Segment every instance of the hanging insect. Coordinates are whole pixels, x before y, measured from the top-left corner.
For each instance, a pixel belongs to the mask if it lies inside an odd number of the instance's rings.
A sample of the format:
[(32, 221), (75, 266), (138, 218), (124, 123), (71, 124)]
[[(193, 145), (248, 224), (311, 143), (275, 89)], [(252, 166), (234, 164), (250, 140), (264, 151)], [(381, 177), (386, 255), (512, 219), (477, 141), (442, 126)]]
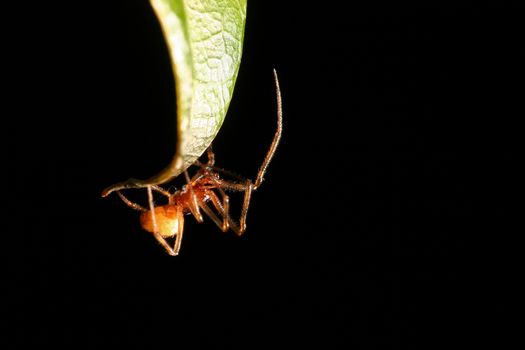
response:
[[(129, 207), (142, 212), (140, 219), (142, 228), (152, 234), (171, 256), (179, 255), (182, 240), (184, 225), (184, 215), (192, 214), (199, 223), (204, 221), (201, 209), (224, 233), (230, 229), (238, 235), (242, 235), (246, 229), (246, 219), (250, 203), (252, 191), (257, 190), (263, 181), (267, 169), (274, 155), (282, 135), (282, 105), (280, 88), (277, 74), (274, 69), (274, 76), (277, 99), (277, 129), (269, 149), (254, 181), (242, 178), (228, 171), (215, 166), (215, 158), (211, 145), (207, 151), (207, 163), (196, 161), (193, 165), (200, 169), (190, 178), (188, 171), (184, 171), (186, 185), (180, 190), (171, 193), (156, 185), (147, 186), (149, 209), (131, 201), (118, 190), (114, 190)], [(229, 200), (228, 191), (244, 192), (244, 200), (238, 223), (231, 218), (229, 210)], [(153, 199), (153, 190), (166, 197), (168, 201), (166, 205), (155, 206)], [(167, 242), (171, 238), (175, 239), (172, 246)], [(105, 198), (112, 190), (102, 192)], [(234, 179), (236, 180), (226, 180), (223, 176)], [(207, 204), (211, 202), (211, 207)]]

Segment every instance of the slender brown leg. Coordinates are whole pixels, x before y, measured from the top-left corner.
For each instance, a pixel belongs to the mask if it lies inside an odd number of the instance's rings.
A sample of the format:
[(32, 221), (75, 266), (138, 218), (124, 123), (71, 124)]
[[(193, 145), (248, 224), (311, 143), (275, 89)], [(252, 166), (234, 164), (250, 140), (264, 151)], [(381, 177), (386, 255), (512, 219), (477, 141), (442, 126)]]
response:
[(237, 235), (242, 235), (246, 229), (246, 219), (250, 203), (252, 191), (255, 189), (253, 183), (249, 180), (245, 180), (245, 183), (232, 183), (225, 181), (221, 181), (221, 187), (227, 189), (235, 191), (242, 191), (245, 193), (243, 203), (243, 205), (239, 221), (239, 228), (238, 233), (236, 230)]
[[(199, 166), (204, 169), (209, 169), (213, 170), (218, 173), (223, 174), (228, 176), (239, 180), (240, 181), (244, 181), (245, 179), (237, 174), (236, 174), (232, 172), (215, 166), (209, 166), (200, 162), (196, 161), (193, 165)], [(194, 176), (193, 180), (197, 179), (198, 177), (202, 177), (202, 174), (198, 174)]]
[(235, 222), (230, 218), (228, 219), (229, 227), (234, 233), (239, 236), (243, 233), (240, 232), (240, 229), (237, 223)]
[(223, 199), (222, 203), (216, 194), (212, 191), (206, 191), (216, 209), (222, 216), (223, 220), (222, 221), (222, 225), (218, 225), (224, 233), (229, 229), (230, 224), (229, 209), (229, 198), (223, 190), (219, 188), (221, 194)]
[(144, 212), (148, 211), (147, 210), (147, 209), (138, 204), (131, 201), (126, 197), (118, 190), (116, 192), (125, 204), (132, 208), (132, 209)]
[(244, 198), (243, 205), (239, 221), (240, 230), (238, 234), (238, 235), (242, 235), (245, 232), (246, 228), (246, 220), (250, 202), (252, 190), (256, 189), (255, 188), (255, 187), (250, 180), (247, 180), (246, 183), (245, 194)]
[(223, 197), (223, 204), (214, 192), (212, 191), (207, 192), (213, 204), (217, 211), (221, 214), (223, 219), (222, 224), (220, 224), (220, 221), (216, 222), (217, 226), (224, 232), (225, 232), (230, 228), (238, 235), (240, 230), (238, 225), (231, 218), (229, 214), (229, 198), (223, 190), (219, 188), (218, 189)]
[(179, 206), (177, 213), (177, 220), (179, 225), (178, 227), (178, 231), (176, 234), (173, 250), (174, 256), (178, 255), (180, 250), (182, 240), (184, 225), (184, 218), (183, 209)]
[(218, 190), (222, 197), (223, 211), (223, 224), (222, 228), (223, 232), (227, 231), (230, 225), (229, 207), (229, 197), (225, 192), (225, 191), (220, 188)]
[[(124, 195), (120, 190), (116, 190), (117, 195), (121, 198), (124, 203), (133, 209), (136, 210), (144, 212), (148, 210), (147, 209), (140, 205), (131, 201), (126, 197)], [(155, 185), (151, 185), (152, 189), (157, 191), (166, 196), (170, 197), (170, 195), (168, 191), (166, 191), (160, 187)]]
[(207, 204), (202, 201), (199, 204), (200, 208), (210, 217), (219, 228), (222, 228), (222, 224), (223, 225), (221, 221), (218, 217), (210, 208)]
[(170, 192), (165, 190), (161, 187), (156, 185), (151, 185), (151, 188), (156, 191), (169, 198), (172, 195), (169, 193)]
[(193, 188), (192, 183), (189, 177), (187, 170), (185, 170), (184, 173), (187, 183), (187, 184), (190, 194), (191, 201), (189, 206), (190, 210), (198, 222), (201, 223), (203, 222), (203, 218), (202, 215), (199, 210), (199, 206), (198, 199)]
[(212, 145), (210, 145), (207, 150), (207, 153), (208, 161), (206, 165), (209, 166), (214, 166), (215, 162), (215, 156), (212, 147)]
[(215, 156), (212, 147), (212, 145), (210, 145), (207, 149), (207, 157), (208, 159), (206, 163), (203, 163), (198, 160), (195, 161), (193, 165), (201, 167), (204, 170), (208, 168), (214, 168), (215, 160)]

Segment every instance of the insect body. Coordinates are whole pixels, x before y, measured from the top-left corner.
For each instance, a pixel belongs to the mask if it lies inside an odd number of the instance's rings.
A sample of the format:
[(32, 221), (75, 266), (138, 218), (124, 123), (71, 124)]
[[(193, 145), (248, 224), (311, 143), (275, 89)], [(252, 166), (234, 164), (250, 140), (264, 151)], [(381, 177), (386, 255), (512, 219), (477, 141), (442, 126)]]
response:
[[(117, 193), (124, 202), (132, 208), (143, 212), (140, 218), (142, 228), (153, 234), (171, 256), (178, 255), (182, 239), (184, 224), (184, 215), (192, 214), (198, 222), (203, 222), (202, 210), (224, 233), (230, 229), (238, 235), (243, 234), (246, 229), (246, 219), (252, 192), (260, 186), (267, 168), (275, 152), (282, 133), (282, 114), (280, 90), (277, 75), (274, 69), (274, 74), (277, 96), (278, 121), (277, 129), (269, 150), (262, 164), (254, 181), (242, 178), (215, 166), (215, 156), (210, 146), (207, 152), (208, 161), (204, 163), (197, 161), (194, 165), (200, 168), (191, 179), (187, 171), (185, 171), (186, 185), (180, 190), (172, 194), (157, 185), (147, 186), (149, 205), (149, 210), (129, 200), (118, 189)], [(243, 204), (238, 224), (230, 216), (228, 191), (244, 192)], [(154, 206), (152, 191), (156, 191), (167, 197), (168, 201), (166, 205)], [(167, 238), (176, 238), (172, 247), (167, 243)], [(225, 180), (222, 175), (236, 180)]]

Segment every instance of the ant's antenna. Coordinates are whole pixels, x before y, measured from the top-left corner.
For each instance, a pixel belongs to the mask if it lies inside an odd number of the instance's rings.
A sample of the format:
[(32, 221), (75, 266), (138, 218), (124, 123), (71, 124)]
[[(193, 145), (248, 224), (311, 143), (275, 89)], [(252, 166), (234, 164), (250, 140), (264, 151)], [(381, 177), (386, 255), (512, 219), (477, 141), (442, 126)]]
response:
[(253, 186), (254, 190), (258, 188), (265, 178), (263, 178), (268, 166), (274, 155), (281, 138), (282, 134), (282, 101), (280, 87), (277, 73), (275, 69), (273, 69), (275, 83), (277, 102), (277, 130), (272, 142), (269, 150), (260, 168), (255, 182)]

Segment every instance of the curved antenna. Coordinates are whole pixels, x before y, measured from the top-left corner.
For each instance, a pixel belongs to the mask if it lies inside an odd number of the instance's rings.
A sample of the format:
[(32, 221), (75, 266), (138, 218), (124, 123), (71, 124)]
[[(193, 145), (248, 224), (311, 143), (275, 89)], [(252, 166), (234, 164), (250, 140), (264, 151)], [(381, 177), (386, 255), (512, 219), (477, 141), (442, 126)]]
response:
[(263, 181), (265, 172), (275, 153), (278, 145), (280, 141), (282, 134), (282, 100), (279, 82), (277, 73), (275, 69), (273, 69), (275, 83), (277, 102), (277, 129), (269, 150), (260, 168), (255, 182), (253, 186), (254, 190), (258, 188)]

